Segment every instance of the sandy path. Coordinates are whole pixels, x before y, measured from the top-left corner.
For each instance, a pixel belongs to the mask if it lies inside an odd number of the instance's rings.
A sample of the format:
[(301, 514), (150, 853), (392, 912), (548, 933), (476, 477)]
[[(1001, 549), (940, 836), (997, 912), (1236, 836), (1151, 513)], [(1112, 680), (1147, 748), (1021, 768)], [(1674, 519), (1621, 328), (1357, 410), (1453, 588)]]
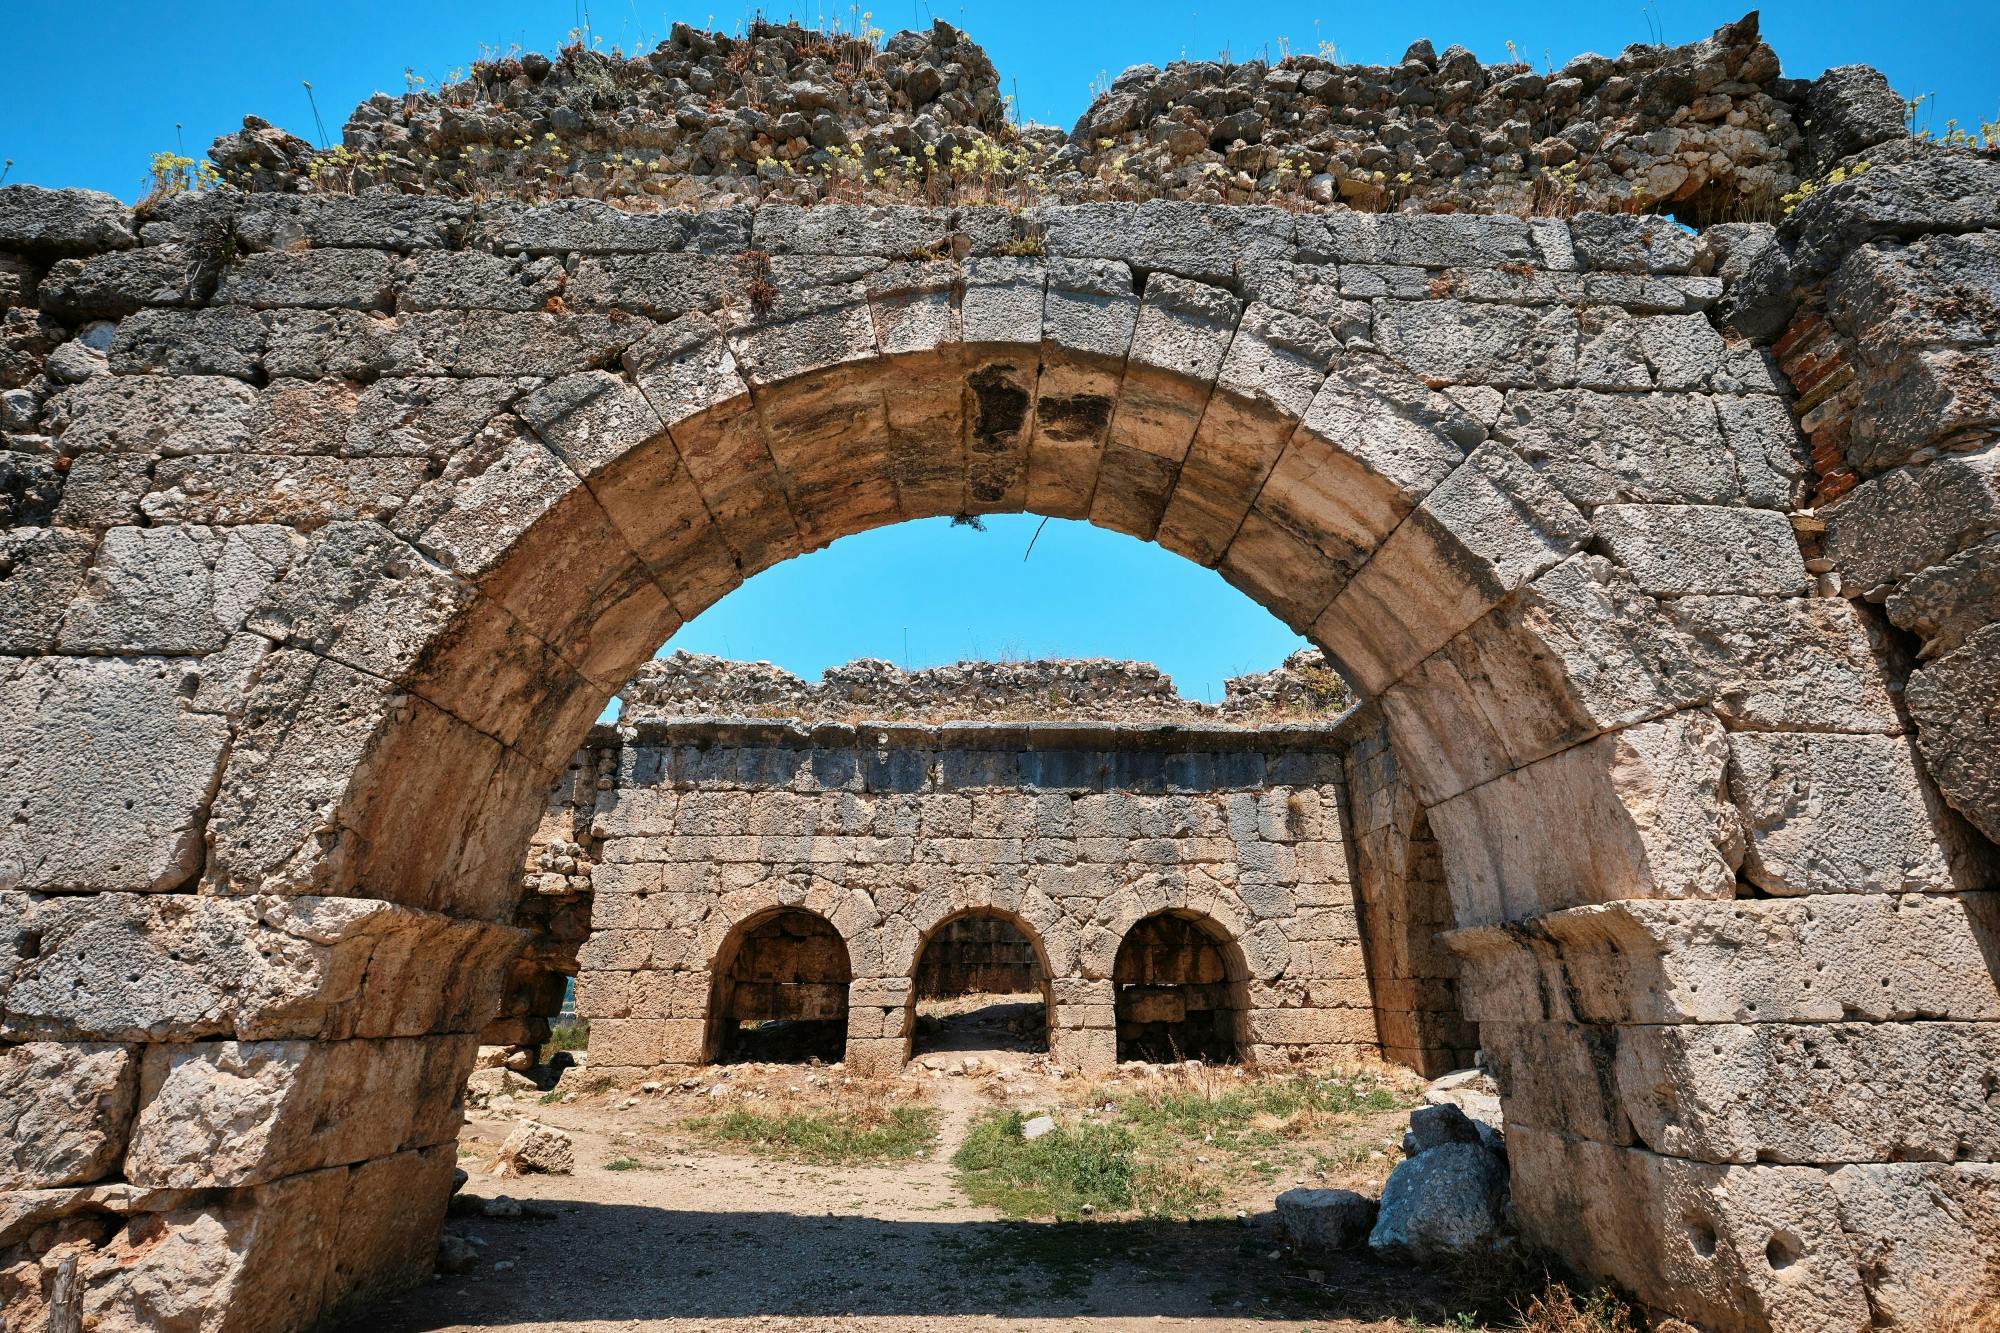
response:
[[(1313, 1272), (1277, 1258), (1277, 1234), (1271, 1214), (1212, 1223), (1092, 1222), (1067, 1226), (1005, 1222), (959, 1193), (948, 1159), (978, 1110), (993, 1103), (991, 1084), (956, 1076), (932, 1079), (943, 1118), (940, 1148), (928, 1160), (883, 1167), (820, 1168), (695, 1148), (662, 1126), (652, 1098), (626, 1109), (611, 1101), (532, 1106), (529, 1113), (572, 1133), (578, 1162), (574, 1176), (498, 1180), (474, 1171), (468, 1192), (548, 1201), (558, 1209), (554, 1220), (453, 1218), (448, 1227), (480, 1244), (481, 1263), (470, 1276), (445, 1277), (367, 1312), (348, 1329), (409, 1333), (505, 1328), (534, 1333), (596, 1329), (923, 1330), (1244, 1330), (1255, 1328), (1334, 1330), (1399, 1327), (1406, 1314), (1442, 1319), (1452, 1294), (1412, 1271), (1359, 1259)], [(512, 1127), (509, 1118), (469, 1121), (465, 1141), (491, 1148)], [(653, 1169), (610, 1171), (605, 1162), (635, 1156)]]

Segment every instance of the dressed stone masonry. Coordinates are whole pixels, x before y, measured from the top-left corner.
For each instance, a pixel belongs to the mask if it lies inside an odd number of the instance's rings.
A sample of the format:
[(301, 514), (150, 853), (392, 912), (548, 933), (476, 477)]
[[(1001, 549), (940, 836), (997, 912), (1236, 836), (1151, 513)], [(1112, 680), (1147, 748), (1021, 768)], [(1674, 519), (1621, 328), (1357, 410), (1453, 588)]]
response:
[[(1031, 945), (1048, 1002), (1053, 1057), (1074, 1068), (1104, 1070), (1116, 1060), (1119, 1022), (1137, 1023), (1114, 994), (1114, 963), (1138, 922), (1165, 913), (1195, 922), (1217, 943), (1230, 975), (1199, 980), (1227, 986), (1235, 1054), (1258, 1061), (1353, 1059), (1380, 1053), (1360, 911), (1344, 836), (1346, 749), (1379, 723), (1365, 709), (1332, 726), (1311, 720), (1248, 728), (1214, 722), (1211, 707), (1182, 701), (1156, 669), (1121, 663), (1034, 663), (902, 673), (881, 663), (834, 669), (814, 688), (773, 669), (678, 656), (651, 665), (627, 692), (619, 729), (600, 728), (556, 790), (530, 854), (529, 897), (589, 895), (592, 932), (576, 959), (578, 1013), (591, 1021), (594, 1072), (716, 1057), (729, 1021), (721, 975), (755, 926), (784, 913), (811, 913), (840, 941), (847, 965), (838, 969), (850, 1069), (896, 1069), (908, 1055), (920, 960), (953, 946), (942, 930), (958, 920), (996, 918), (1014, 925)], [(672, 715), (690, 677), (720, 699), (785, 698), (803, 717), (772, 720)], [(1069, 711), (1078, 702), (1040, 692), (1063, 678), (1094, 699), (1121, 701), (1145, 721), (981, 720), (980, 714)], [(851, 703), (860, 679), (917, 715), (898, 722), (848, 723), (823, 716)], [(1283, 671), (1231, 683), (1232, 698), (1287, 689)], [(1439, 1067), (1470, 1055), (1470, 1034), (1457, 1047), (1425, 1053)], [(969, 673), (994, 683), (984, 696), (954, 688)], [(1457, 1013), (1447, 993), (1435, 1023)]]
[[(1526, 1237), (1709, 1329), (1854, 1329), (1919, 1323), (2000, 1260), (1993, 834), (2000, 833), (2000, 638), (1990, 552), (2000, 521), (1990, 246), (2000, 215), (2000, 160), (1905, 138), (1881, 76), (1848, 68), (1803, 88), (1813, 132), (1765, 138), (1796, 178), (1847, 166), (1775, 227), (1588, 212), (1566, 218), (1113, 201), (1037, 208), (740, 205), (677, 213), (396, 194), (236, 193), (164, 200), (142, 217), (88, 192), (0, 188), (0, 668), (1, 1040), (6, 1043), (0, 1306), (9, 1325), (291, 1329), (428, 1271), (448, 1189), (457, 1094), (514, 952), (523, 849), (603, 705), (679, 624), (753, 573), (845, 535), (906, 518), (1016, 510), (1092, 519), (1208, 564), (1323, 648), (1384, 719), (1349, 783), (1358, 861), (1447, 886), (1465, 1007), (1502, 1076), (1515, 1206)], [(1769, 53), (1738, 30), (1754, 62), (1660, 83), (1637, 106), (1700, 124)]]

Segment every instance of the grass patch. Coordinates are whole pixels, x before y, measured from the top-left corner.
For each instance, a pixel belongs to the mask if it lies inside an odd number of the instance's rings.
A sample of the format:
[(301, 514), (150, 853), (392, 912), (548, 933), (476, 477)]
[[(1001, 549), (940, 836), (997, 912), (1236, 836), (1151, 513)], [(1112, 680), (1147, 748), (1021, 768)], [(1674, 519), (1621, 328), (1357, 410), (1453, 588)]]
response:
[(745, 1147), (756, 1153), (816, 1165), (839, 1166), (920, 1159), (931, 1151), (937, 1135), (937, 1112), (930, 1107), (905, 1105), (882, 1108), (864, 1107), (831, 1112), (735, 1110), (689, 1120), (687, 1129), (710, 1143)]
[(605, 1169), (610, 1171), (619, 1172), (638, 1170), (652, 1170), (656, 1168), (635, 1158), (628, 1156), (621, 1156), (605, 1162)]
[(1340, 1118), (1393, 1111), (1410, 1104), (1408, 1098), (1366, 1076), (1299, 1076), (1228, 1083), (1194, 1081), (1146, 1090), (1121, 1099), (1119, 1112), (1145, 1136), (1168, 1134), (1232, 1151), (1268, 1147), (1324, 1129)]
[(953, 1160), (969, 1197), (1010, 1217), (1072, 1219), (1082, 1216), (1085, 1207), (1104, 1212), (1123, 1211), (1133, 1206), (1136, 1168), (1135, 1138), (1124, 1125), (1064, 1124), (1032, 1141), (1023, 1137), (1021, 1113), (995, 1110), (977, 1119)]
[(577, 1021), (557, 1023), (551, 1027), (549, 1039), (545, 1048), (545, 1054), (561, 1051), (576, 1052), (587, 1050), (589, 1035), (589, 1025), (587, 1021)]
[(1056, 1130), (1031, 1142), (1022, 1136), (1023, 1115), (994, 1110), (975, 1122), (955, 1160), (961, 1186), (970, 1198), (1015, 1219), (1072, 1219), (1091, 1211), (1181, 1220), (1219, 1217), (1228, 1210), (1230, 1182), (1276, 1180), (1282, 1172), (1363, 1158), (1381, 1136), (1368, 1119), (1410, 1106), (1412, 1095), (1371, 1074), (1244, 1077), (1234, 1072), (1194, 1071), (1108, 1100), (1093, 1092), (1088, 1105), (1103, 1108), (1082, 1119), (1067, 1117)]

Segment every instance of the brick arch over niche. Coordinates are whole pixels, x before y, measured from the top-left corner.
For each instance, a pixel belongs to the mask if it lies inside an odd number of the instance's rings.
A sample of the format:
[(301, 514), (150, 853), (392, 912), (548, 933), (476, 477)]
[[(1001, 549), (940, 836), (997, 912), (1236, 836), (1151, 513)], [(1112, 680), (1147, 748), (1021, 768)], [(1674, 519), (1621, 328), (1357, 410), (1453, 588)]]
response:
[[(1995, 531), (1993, 451), (1955, 424), (1951, 448), (1855, 463), (1870, 478), (1823, 514), (1800, 514), (1809, 473), (1782, 382), (1757, 348), (1710, 322), (1717, 303), (1800, 323), (1779, 350), (1877, 364), (1882, 343), (1841, 344), (1860, 297), (1809, 287), (1879, 237), (1917, 266), (1927, 215), (1967, 232), (1992, 173), (1911, 157), (1820, 195), (1751, 269), (1718, 281), (1713, 248), (1657, 217), (1550, 219), (1097, 203), (998, 222), (973, 210), (837, 207), (637, 216), (589, 206), (497, 210), (471, 229), (469, 207), (436, 200), (247, 197), (217, 204), (240, 239), (228, 274), (122, 326), (109, 365), (35, 410), (66, 465), (8, 534), (8, 753), (6, 1058), (102, 1101), (106, 1114), (28, 1150), (24, 1224), (89, 1218), (92, 1316), (146, 1323), (141, 1235), (231, 1236), (213, 1295), (280, 1328), (423, 1271), (448, 1184), (454, 1080), (502, 975), (520, 856), (549, 785), (608, 698), (676, 627), (746, 576), (845, 535), (907, 518), (1014, 510), (1087, 518), (1207, 563), (1333, 655), (1374, 703), (1440, 852), (1470, 1015), (1505, 1076), (1515, 1199), (1528, 1236), (1678, 1312), (1720, 1327), (1846, 1328), (1886, 1303), (1915, 1311), (1968, 1254), (1999, 1255), (1992, 1119), (1978, 1071), (1995, 1059), (1991, 847), (1938, 796), (1912, 741), (1901, 660), (1872, 609), (1814, 574), (1829, 566), (1904, 595)], [(96, 299), (82, 278), (196, 255), (202, 212), (167, 210), (136, 245), (127, 217), (10, 194), (0, 239), (68, 269), (72, 309)], [(1904, 617), (1939, 639), (1908, 693), (1956, 806), (1991, 827), (1978, 708), (1936, 711), (1991, 635), (1962, 598)], [(262, 1060), (268, 1130), (224, 1144), (195, 1092), (248, 1059)], [(562, 310), (510, 310), (481, 276), (527, 252), (574, 267)], [(1909, 361), (1960, 411), (1973, 356)], [(344, 1219), (316, 1266), (286, 1260), (321, 1214)], [(361, 1089), (414, 1110), (411, 1119), (333, 1115)], [(865, 907), (833, 903), (827, 917), (866, 951)], [(1821, 482), (1839, 470), (1840, 440), (1814, 435)], [(1792, 1238), (1782, 1276), (1766, 1261), (1774, 1229)], [(746, 291), (742, 253), (769, 263)]]

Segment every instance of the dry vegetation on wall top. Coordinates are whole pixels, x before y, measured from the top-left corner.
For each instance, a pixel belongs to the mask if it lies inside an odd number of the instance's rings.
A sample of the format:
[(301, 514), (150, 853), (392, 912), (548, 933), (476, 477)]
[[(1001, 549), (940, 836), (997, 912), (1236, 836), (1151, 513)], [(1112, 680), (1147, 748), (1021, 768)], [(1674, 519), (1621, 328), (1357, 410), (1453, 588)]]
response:
[[(252, 116), (209, 150), (215, 166), (164, 153), (155, 163), (155, 197), (209, 188), (350, 193), (381, 189), (479, 199), (594, 198), (646, 209), (781, 200), (1005, 205), (1166, 197), (1210, 202), (1563, 215), (1582, 210), (1668, 212), (1689, 221), (1768, 219), (1811, 188), (1826, 156), (1813, 122), (1849, 119), (1812, 101), (1813, 83), (1784, 77), (1752, 14), (1698, 43), (1630, 46), (1614, 58), (1588, 53), (1537, 68), (1510, 42), (1508, 63), (1484, 65), (1466, 48), (1414, 43), (1396, 65), (1339, 64), (1336, 44), (1241, 62), (1229, 58), (1134, 66), (1102, 86), (1071, 132), (1018, 120), (999, 73), (979, 46), (947, 23), (886, 38), (860, 14), (853, 28), (756, 21), (737, 37), (675, 25), (667, 42), (631, 56), (578, 32), (556, 55), (490, 54), (433, 89), (412, 72), (402, 95), (378, 93), (353, 111), (336, 145), (318, 147)], [(1858, 68), (1846, 98), (1896, 100), (1878, 74)], [(1995, 139), (1992, 125), (1974, 137), (1950, 125), (1946, 140), (1984, 148)]]

